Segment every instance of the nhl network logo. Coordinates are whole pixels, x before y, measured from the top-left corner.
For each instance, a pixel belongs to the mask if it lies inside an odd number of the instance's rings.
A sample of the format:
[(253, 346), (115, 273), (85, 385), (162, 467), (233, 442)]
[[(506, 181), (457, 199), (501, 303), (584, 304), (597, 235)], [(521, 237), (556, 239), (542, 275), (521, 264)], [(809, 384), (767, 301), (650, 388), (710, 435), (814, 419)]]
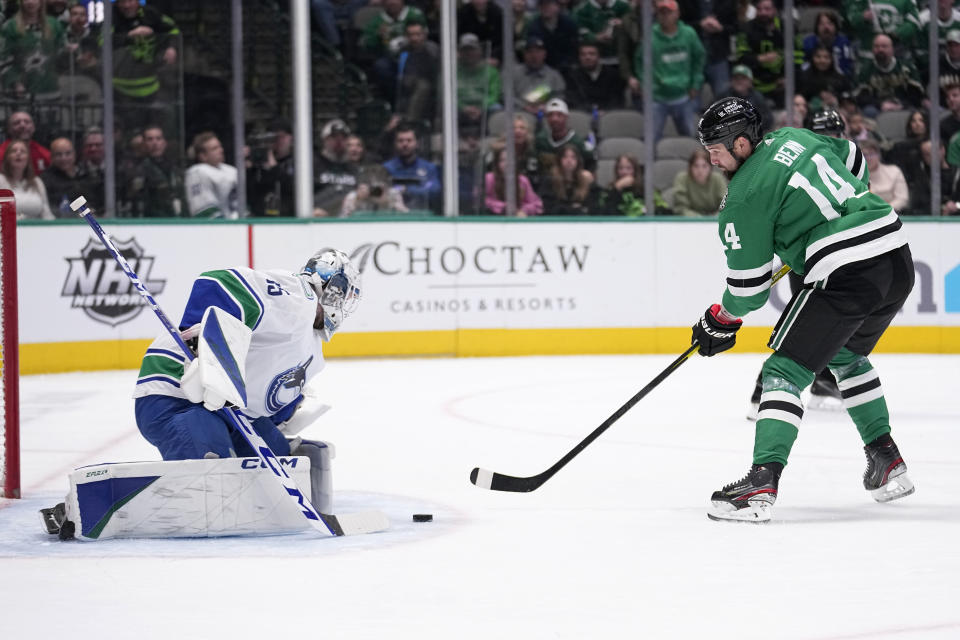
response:
[[(68, 258), (69, 270), (61, 293), (61, 297), (70, 297), (72, 308), (80, 308), (93, 320), (112, 326), (116, 326), (137, 316), (147, 303), (141, 296), (110, 253), (98, 240), (91, 238), (80, 253), (80, 257)], [(117, 249), (153, 296), (158, 296), (165, 288), (165, 280), (149, 280), (155, 257), (145, 256), (142, 247), (132, 238), (126, 241), (113, 240)]]

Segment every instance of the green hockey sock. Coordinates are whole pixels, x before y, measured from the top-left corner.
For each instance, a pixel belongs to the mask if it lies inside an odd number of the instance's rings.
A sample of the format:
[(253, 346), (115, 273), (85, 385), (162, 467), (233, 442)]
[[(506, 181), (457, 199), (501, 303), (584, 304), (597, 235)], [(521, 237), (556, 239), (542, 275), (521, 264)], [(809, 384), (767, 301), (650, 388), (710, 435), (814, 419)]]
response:
[(753, 460), (754, 464), (776, 462), (785, 466), (794, 442), (798, 434), (798, 428), (803, 415), (803, 407), (800, 397), (801, 390), (810, 385), (814, 378), (814, 373), (785, 356), (773, 353), (764, 364), (762, 372), (762, 391), (756, 428)]
[(866, 356), (856, 354), (844, 348), (830, 361), (829, 368), (836, 378), (843, 397), (844, 407), (855, 424), (865, 445), (878, 437), (891, 431), (889, 416), (879, 377)]

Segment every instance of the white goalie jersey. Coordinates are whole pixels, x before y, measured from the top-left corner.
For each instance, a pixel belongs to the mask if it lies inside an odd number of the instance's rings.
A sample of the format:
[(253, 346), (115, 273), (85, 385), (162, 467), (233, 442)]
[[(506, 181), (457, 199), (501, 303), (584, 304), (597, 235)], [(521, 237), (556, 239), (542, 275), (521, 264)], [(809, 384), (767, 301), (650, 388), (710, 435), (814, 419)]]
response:
[[(316, 293), (303, 276), (280, 271), (259, 271), (239, 267), (202, 273), (194, 282), (180, 326), (181, 330), (197, 325), (209, 307), (219, 307), (242, 322), (253, 331), (245, 362), (247, 405), (242, 412), (252, 418), (285, 415), (294, 409), (301, 397), (301, 390), (324, 366), (321, 334), (313, 328), (318, 307)], [(186, 398), (180, 387), (187, 359), (172, 337), (165, 332), (150, 345), (143, 359), (134, 394), (134, 398), (152, 395), (162, 395)]]

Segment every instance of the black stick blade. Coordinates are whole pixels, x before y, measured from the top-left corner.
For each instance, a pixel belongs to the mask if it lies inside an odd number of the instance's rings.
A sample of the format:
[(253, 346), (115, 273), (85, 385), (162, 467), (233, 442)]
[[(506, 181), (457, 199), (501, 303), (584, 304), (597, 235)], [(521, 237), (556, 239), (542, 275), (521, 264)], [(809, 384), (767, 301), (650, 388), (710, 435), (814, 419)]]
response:
[(531, 477), (516, 477), (502, 474), (479, 468), (474, 468), (470, 474), (471, 483), (480, 488), (497, 491), (514, 492), (530, 492), (540, 487), (549, 476), (540, 475)]

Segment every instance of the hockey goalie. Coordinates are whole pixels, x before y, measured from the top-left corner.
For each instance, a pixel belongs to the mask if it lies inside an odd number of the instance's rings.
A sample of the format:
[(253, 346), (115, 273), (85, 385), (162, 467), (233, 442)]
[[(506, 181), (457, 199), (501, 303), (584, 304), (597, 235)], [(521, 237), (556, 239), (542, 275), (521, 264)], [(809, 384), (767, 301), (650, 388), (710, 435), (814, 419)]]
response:
[[(181, 337), (194, 353), (192, 361), (168, 332), (161, 334), (146, 350), (134, 391), (136, 423), (143, 437), (158, 449), (164, 462), (104, 464), (76, 469), (70, 476), (70, 490), (64, 503), (42, 511), (47, 530), (63, 538), (96, 539), (124, 537), (194, 537), (290, 533), (310, 527), (283, 494), (284, 489), (263, 466), (275, 462), (282, 465), (320, 513), (329, 513), (332, 501), (332, 445), (296, 435), (328, 410), (308, 384), (324, 366), (322, 348), (356, 307), (362, 294), (360, 274), (343, 251), (327, 249), (313, 255), (300, 272), (260, 271), (239, 267), (204, 272), (194, 281), (179, 328)], [(264, 458), (255, 451), (224, 413), (225, 406), (240, 412), (277, 457)]]

